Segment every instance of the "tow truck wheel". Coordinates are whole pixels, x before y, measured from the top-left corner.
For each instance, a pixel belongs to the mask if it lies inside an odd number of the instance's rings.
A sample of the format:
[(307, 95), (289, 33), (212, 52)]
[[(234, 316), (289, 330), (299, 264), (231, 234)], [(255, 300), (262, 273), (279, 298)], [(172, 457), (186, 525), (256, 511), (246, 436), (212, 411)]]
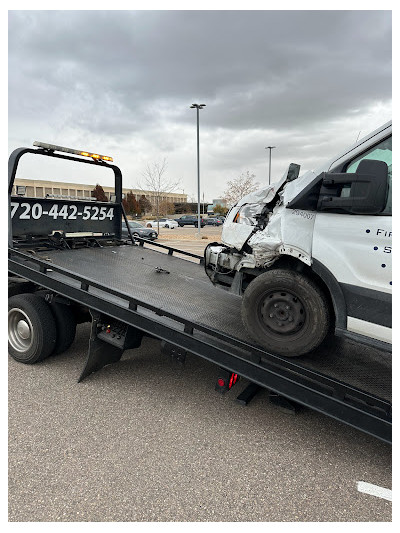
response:
[(40, 296), (33, 294), (19, 294), (9, 298), (8, 311), (8, 322), (9, 340), (8, 347), (10, 355), (17, 361), (27, 364), (33, 364), (42, 360), (49, 356), (53, 351), (55, 347), (57, 337), (55, 320), (48, 305)]
[[(74, 313), (69, 305), (52, 300), (48, 305), (53, 315), (56, 325), (57, 337), (55, 347), (53, 351), (53, 355), (61, 354), (67, 350), (72, 344), (75, 338), (77, 322)], [(44, 299), (48, 291), (44, 290), (41, 290), (36, 293)]]
[(299, 273), (282, 269), (273, 269), (260, 275), (251, 282), (244, 293), (241, 312), (243, 322), (247, 330), (254, 340), (270, 352), (289, 357), (296, 357), (312, 351), (321, 344), (328, 332), (330, 323), (329, 307), (325, 296), (318, 286), (310, 279)]

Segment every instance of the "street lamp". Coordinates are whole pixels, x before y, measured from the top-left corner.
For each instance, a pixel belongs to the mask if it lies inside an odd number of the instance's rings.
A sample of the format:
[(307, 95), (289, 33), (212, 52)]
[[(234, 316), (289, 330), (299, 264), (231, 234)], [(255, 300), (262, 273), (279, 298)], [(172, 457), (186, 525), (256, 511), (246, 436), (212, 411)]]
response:
[(197, 111), (197, 173), (198, 179), (197, 177), (198, 185), (198, 233), (200, 237), (200, 227), (201, 229), (200, 220), (200, 172), (199, 139), (199, 110), (206, 106), (205, 104), (197, 104), (195, 103), (190, 106), (191, 109), (196, 109)]
[(271, 180), (271, 155), (272, 149), (277, 148), (274, 146), (267, 146), (269, 147), (265, 147), (265, 149), (269, 149), (269, 179), (268, 183), (270, 186)]

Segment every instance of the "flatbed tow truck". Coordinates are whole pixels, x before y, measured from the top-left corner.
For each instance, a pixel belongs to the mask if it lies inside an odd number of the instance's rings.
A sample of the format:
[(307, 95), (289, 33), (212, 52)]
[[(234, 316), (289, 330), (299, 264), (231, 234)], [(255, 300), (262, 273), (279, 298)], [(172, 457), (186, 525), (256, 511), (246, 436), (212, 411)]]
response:
[[(145, 335), (161, 340), (161, 351), (182, 364), (188, 352), (217, 364), (216, 389), (224, 393), (239, 381), (239, 376), (250, 382), (237, 399), (246, 405), (260, 388), (268, 389), (271, 401), (292, 412), (298, 404), (319, 412), (391, 444), (391, 359), (377, 349), (364, 347), (346, 339), (336, 339), (320, 346), (317, 353), (309, 354), (296, 361), (270, 353), (256, 344), (248, 335), (242, 324), (240, 312), (241, 296), (214, 288), (206, 275), (203, 257), (140, 238), (123, 239), (121, 235), (121, 219), (127, 220), (122, 203), (122, 173), (109, 157), (36, 142), (34, 148), (17, 148), (9, 157), (9, 242), (8, 259), (9, 281), (9, 353), (18, 362), (32, 364), (67, 349), (73, 342), (77, 322), (92, 321), (87, 360), (78, 381), (109, 364), (119, 361), (125, 350), (138, 348)], [(109, 202), (92, 202), (59, 198), (32, 198), (12, 193), (19, 160), (26, 153), (108, 167), (115, 175), (115, 194)]]

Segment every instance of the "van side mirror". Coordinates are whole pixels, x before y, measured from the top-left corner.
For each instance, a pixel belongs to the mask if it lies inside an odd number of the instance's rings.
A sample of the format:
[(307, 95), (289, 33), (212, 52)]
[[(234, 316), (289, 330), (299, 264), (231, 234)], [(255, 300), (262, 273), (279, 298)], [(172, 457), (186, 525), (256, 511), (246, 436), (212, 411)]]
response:
[(290, 163), (287, 173), (287, 182), (293, 181), (294, 180), (298, 178), (300, 171), (300, 165), (294, 163)]
[(378, 214), (385, 209), (388, 185), (388, 166), (384, 161), (363, 159), (359, 164), (355, 173), (334, 173), (324, 172), (318, 177), (322, 178), (322, 182), (317, 203), (317, 211), (322, 211), (343, 212), (353, 214)]

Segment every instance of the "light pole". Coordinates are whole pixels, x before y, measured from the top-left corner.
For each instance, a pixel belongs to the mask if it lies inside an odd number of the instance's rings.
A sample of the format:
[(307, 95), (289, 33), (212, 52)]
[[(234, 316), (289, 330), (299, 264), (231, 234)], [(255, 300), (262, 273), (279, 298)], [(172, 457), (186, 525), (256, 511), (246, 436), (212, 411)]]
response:
[(269, 147), (265, 147), (265, 149), (269, 149), (269, 179), (268, 183), (270, 186), (271, 180), (271, 155), (272, 149), (277, 148), (274, 146), (267, 146)]
[(197, 110), (197, 170), (198, 192), (198, 233), (200, 237), (200, 227), (201, 229), (200, 220), (200, 167), (199, 144), (199, 110), (206, 106), (205, 104), (198, 104), (194, 103), (189, 107)]

